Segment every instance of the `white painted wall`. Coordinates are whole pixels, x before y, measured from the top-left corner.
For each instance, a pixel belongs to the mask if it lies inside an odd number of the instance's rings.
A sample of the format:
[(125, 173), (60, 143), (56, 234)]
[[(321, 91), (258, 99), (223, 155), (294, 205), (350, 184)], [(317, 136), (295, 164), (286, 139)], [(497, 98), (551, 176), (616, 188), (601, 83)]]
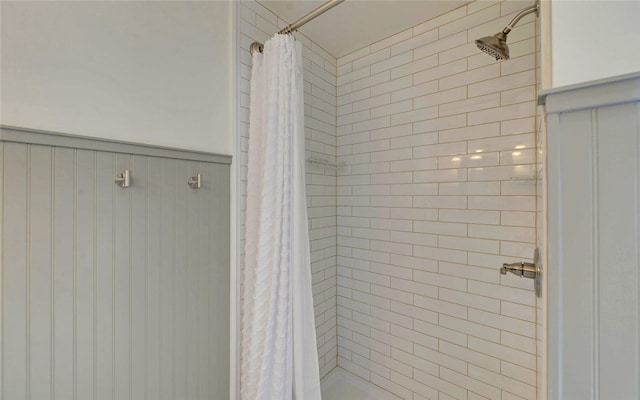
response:
[(619, 1), (588, 1), (555, 0), (551, 1), (551, 17), (552, 87), (558, 87), (640, 71), (640, 25), (637, 20), (640, 13), (640, 1), (629, 0)]
[(228, 1), (204, 2), (6, 2), (1, 3), (1, 98), (0, 123), (7, 125), (228, 154), (232, 152), (232, 95), (234, 76), (232, 46), (232, 3)]

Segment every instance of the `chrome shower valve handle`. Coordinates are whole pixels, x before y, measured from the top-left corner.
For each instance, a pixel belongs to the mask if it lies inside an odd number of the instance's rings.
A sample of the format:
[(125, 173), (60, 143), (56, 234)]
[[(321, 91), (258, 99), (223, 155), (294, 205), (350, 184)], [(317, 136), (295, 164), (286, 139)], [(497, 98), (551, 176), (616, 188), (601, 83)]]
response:
[(537, 247), (534, 252), (534, 262), (532, 263), (523, 261), (512, 263), (504, 263), (500, 270), (500, 275), (506, 275), (508, 271), (515, 275), (532, 279), (534, 279), (534, 286), (536, 297), (541, 297), (542, 291), (542, 266), (539, 254), (539, 250)]
[(504, 263), (500, 271), (502, 275), (506, 275), (508, 271), (521, 277), (534, 278), (536, 273), (536, 268), (534, 263), (524, 262), (519, 262), (509, 264)]

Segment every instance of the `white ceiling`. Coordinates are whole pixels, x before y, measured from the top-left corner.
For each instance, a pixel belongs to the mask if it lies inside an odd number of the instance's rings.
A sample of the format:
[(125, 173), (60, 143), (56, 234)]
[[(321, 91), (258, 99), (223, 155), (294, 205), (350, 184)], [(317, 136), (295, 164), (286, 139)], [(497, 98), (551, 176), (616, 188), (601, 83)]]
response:
[[(299, 30), (327, 51), (337, 58), (399, 32), (446, 13), (469, 2), (466, 0), (347, 0), (306, 24)], [(257, 0), (263, 5), (286, 21), (292, 23), (325, 2), (313, 0)]]

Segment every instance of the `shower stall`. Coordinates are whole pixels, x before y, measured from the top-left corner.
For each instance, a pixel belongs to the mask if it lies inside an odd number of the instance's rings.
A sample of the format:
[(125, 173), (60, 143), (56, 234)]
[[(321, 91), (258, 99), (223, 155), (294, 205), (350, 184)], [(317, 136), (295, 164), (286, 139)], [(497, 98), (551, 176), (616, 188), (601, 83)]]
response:
[[(513, 1), (488, 2), (476, 1), (336, 58), (303, 33), (294, 33), (303, 46), (307, 192), (315, 320), (323, 399), (380, 399), (535, 399), (543, 393), (542, 364), (543, 349), (542, 302), (535, 296), (533, 280), (499, 272), (504, 263), (532, 262), (535, 248), (543, 250), (542, 217), (543, 124), (536, 105), (539, 68), (539, 19), (521, 14), (526, 3)], [(284, 21), (257, 1), (238, 2), (239, 57), (239, 237), (243, 239), (249, 113), (250, 47), (256, 41), (261, 43), (292, 21)], [(513, 20), (519, 24), (509, 35), (510, 61), (497, 62), (478, 50), (474, 42)], [(245, 248), (240, 238), (238, 248)]]

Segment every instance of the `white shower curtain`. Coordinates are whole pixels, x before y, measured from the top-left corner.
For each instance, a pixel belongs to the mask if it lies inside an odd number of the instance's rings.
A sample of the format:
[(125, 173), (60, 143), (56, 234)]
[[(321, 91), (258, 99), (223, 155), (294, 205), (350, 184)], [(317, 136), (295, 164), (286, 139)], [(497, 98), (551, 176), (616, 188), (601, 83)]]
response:
[(289, 35), (276, 35), (265, 43), (263, 53), (254, 53), (251, 80), (250, 121), (245, 256), (241, 370), (241, 396), (243, 400), (321, 400), (311, 280), (309, 243), (305, 189), (304, 114), (301, 45)]

